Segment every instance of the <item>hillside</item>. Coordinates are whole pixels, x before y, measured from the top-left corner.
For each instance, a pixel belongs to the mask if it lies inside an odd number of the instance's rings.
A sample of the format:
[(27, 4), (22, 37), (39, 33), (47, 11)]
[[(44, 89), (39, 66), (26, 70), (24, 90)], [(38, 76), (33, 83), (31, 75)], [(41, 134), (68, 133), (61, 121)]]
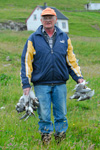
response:
[[(86, 36), (96, 37), (100, 37), (100, 32), (98, 32), (100, 29), (100, 12), (94, 11), (95, 12), (91, 12), (85, 11), (84, 6), (87, 2), (87, 0), (79, 1), (81, 0), (70, 0), (72, 1), (66, 0), (62, 0), (64, 1), (58, 0), (48, 0), (47, 3), (48, 6), (52, 6), (55, 7), (61, 11), (65, 16), (69, 18), (69, 30), (70, 34)], [(25, 23), (25, 21), (31, 13), (36, 6), (39, 5), (44, 5), (44, 1), (42, 0), (37, 1), (29, 0), (30, 1), (23, 0), (19, 1), (21, 0), (14, 1), (16, 0), (5, 0), (7, 1), (1, 0), (0, 3), (0, 22), (5, 22), (8, 20), (12, 20), (16, 22), (21, 22)], [(99, 2), (99, 0), (94, 0), (96, 1), (91, 1), (94, 2)]]
[[(48, 6), (52, 6), (56, 7), (61, 10), (66, 10), (64, 9), (71, 10), (81, 10), (79, 9), (83, 10), (84, 8), (84, 4), (89, 3), (87, 2), (91, 2), (86, 0), (79, 1), (81, 0), (70, 0), (72, 1), (66, 0), (61, 1), (63, 0), (46, 0), (48, 1), (40, 0), (36, 1), (30, 0), (29, 1), (23, 0), (16, 0), (18, 1), (14, 0), (9, 0), (3, 1), (5, 0), (0, 0), (0, 8), (3, 9), (3, 8), (10, 9), (8, 8), (16, 9), (20, 9), (18, 8), (23, 9), (33, 9), (38, 5), (43, 5), (44, 3), (45, 2), (46, 2)], [(100, 1), (98, 0), (92, 0), (90, 1), (96, 3), (100, 3)]]

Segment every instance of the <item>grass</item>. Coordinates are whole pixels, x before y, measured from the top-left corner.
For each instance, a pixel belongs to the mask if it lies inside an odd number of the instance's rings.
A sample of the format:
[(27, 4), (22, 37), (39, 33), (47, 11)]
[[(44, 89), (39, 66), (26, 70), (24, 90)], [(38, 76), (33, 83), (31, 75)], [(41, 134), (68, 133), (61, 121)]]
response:
[[(76, 86), (74, 81), (70, 79), (67, 84), (68, 89), (67, 102), (67, 116), (69, 124), (69, 127), (67, 131), (67, 137), (65, 141), (64, 141), (58, 146), (55, 142), (53, 135), (52, 136), (52, 143), (48, 146), (42, 146), (40, 135), (38, 131), (38, 116), (36, 112), (36, 118), (32, 117), (25, 122), (22, 119), (20, 122), (19, 118), (23, 115), (21, 114), (17, 114), (16, 109), (15, 111), (15, 106), (18, 101), (19, 97), (22, 95), (22, 91), (20, 81), (20, 59), (23, 47), (25, 42), (27, 38), (31, 33), (26, 31), (18, 32), (6, 30), (7, 31), (1, 31), (2, 35), (2, 38), (0, 38), (0, 85), (1, 89), (0, 94), (0, 108), (5, 106), (5, 109), (0, 110), (1, 119), (0, 124), (0, 145), (1, 149), (21, 149), (19, 150), (27, 149), (25, 150), (32, 149), (57, 149), (61, 150), (67, 149), (78, 150), (82, 149), (86, 150), (92, 147), (94, 149), (99, 150), (100, 146), (99, 142), (100, 138), (100, 116), (99, 118), (100, 110), (100, 102), (99, 98), (100, 96), (99, 92), (100, 88), (100, 58), (99, 60), (100, 53), (99, 49), (100, 45), (99, 41), (100, 39), (99, 37), (85, 37), (81, 36), (69, 35), (71, 37), (74, 48), (75, 53), (78, 59), (81, 66), (84, 77), (89, 83), (90, 88), (95, 90), (95, 95), (89, 100), (82, 102), (78, 102), (75, 100), (70, 100), (69, 98), (73, 93), (72, 89)], [(6, 59), (7, 56), (10, 56), (11, 60), (7, 62)], [(53, 116), (52, 119), (53, 122)]]
[[(91, 99), (82, 102), (78, 102), (75, 100), (70, 100), (69, 98), (73, 93), (72, 89), (73, 89), (76, 83), (70, 78), (67, 84), (67, 92), (68, 90), (67, 99), (67, 115), (69, 127), (68, 127), (66, 140), (61, 143), (62, 144), (57, 145), (54, 139), (54, 137), (52, 134), (52, 140), (51, 144), (47, 146), (43, 146), (41, 141), (40, 134), (38, 131), (38, 117), (37, 112), (35, 112), (36, 116), (35, 119), (32, 115), (26, 122), (18, 119), (23, 115), (16, 112), (15, 107), (19, 99), (22, 94), (21, 82), (20, 77), (20, 72), (21, 62), (20, 62), (22, 50), (27, 39), (32, 32), (27, 31), (17, 32), (16, 31), (4, 30), (0, 31), (0, 108), (5, 106), (5, 109), (0, 109), (0, 150), (13, 150), (11, 149), (20, 150), (46, 150), (48, 149), (53, 150), (57, 149), (58, 150), (100, 150), (100, 99), (100, 64), (100, 33), (98, 27), (100, 28), (100, 18), (98, 12), (65, 12), (66, 8), (69, 10), (82, 9), (84, 4), (88, 1), (72, 1), (51, 1), (47, 0), (48, 5), (57, 7), (59, 9), (69, 18), (69, 30), (70, 28), (69, 37), (71, 38), (74, 49), (76, 56), (79, 60), (79, 63), (81, 67), (82, 73), (84, 77), (89, 83), (88, 85), (90, 88), (95, 90), (95, 95)], [(43, 5), (43, 0), (37, 2), (31, 1), (18, 1), (5, 0), (7, 1), (0, 0), (0, 22), (3, 22), (5, 20), (12, 20), (19, 21), (23, 22), (37, 5)], [(11, 60), (9, 61), (6, 60), (7, 56), (9, 56)], [(78, 2), (80, 4), (76, 7)], [(52, 122), (53, 120), (53, 114), (52, 116)], [(99, 2), (98, 0), (94, 2)]]
[(81, 36), (96, 37), (100, 36), (99, 29), (100, 31), (100, 21), (99, 12), (65, 12), (65, 14), (69, 19), (69, 30), (70, 34)]

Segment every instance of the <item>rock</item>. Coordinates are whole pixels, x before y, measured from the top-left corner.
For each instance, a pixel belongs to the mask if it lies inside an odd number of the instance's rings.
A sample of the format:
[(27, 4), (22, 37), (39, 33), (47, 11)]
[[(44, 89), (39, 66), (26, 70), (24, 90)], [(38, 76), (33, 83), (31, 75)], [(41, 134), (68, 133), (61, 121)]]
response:
[(0, 109), (3, 110), (1, 109), (5, 109), (5, 107), (1, 107)]
[(27, 30), (27, 28), (25, 24), (21, 23), (14, 22), (10, 20), (8, 20), (8, 21), (4, 23), (0, 23), (0, 30), (4, 30), (8, 29), (11, 30), (20, 31)]
[(12, 30), (13, 28), (14, 30), (15, 25), (14, 22), (10, 22), (10, 24), (9, 24)]
[(10, 56), (7, 56), (6, 59), (6, 61), (11, 61)]
[(4, 67), (7, 67), (11, 65), (12, 64), (3, 64)]

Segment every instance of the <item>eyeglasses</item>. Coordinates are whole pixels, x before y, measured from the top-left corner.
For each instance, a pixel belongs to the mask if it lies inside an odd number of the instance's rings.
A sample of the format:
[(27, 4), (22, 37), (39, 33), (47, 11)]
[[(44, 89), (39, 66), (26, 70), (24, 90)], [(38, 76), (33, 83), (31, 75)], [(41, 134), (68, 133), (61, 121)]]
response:
[(43, 17), (43, 21), (50, 21), (54, 19), (54, 16), (43, 16), (42, 19)]

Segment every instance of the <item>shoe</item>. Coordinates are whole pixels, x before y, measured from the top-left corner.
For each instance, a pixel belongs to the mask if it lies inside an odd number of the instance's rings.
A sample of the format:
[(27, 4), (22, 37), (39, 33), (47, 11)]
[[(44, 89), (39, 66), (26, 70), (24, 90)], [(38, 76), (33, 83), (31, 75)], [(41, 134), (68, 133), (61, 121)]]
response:
[(65, 132), (61, 132), (60, 133), (56, 133), (54, 134), (55, 138), (55, 139), (58, 145), (62, 140), (66, 139), (66, 133)]
[(43, 133), (42, 135), (41, 133), (41, 139), (44, 145), (48, 145), (50, 143), (51, 139), (51, 134), (47, 133)]

